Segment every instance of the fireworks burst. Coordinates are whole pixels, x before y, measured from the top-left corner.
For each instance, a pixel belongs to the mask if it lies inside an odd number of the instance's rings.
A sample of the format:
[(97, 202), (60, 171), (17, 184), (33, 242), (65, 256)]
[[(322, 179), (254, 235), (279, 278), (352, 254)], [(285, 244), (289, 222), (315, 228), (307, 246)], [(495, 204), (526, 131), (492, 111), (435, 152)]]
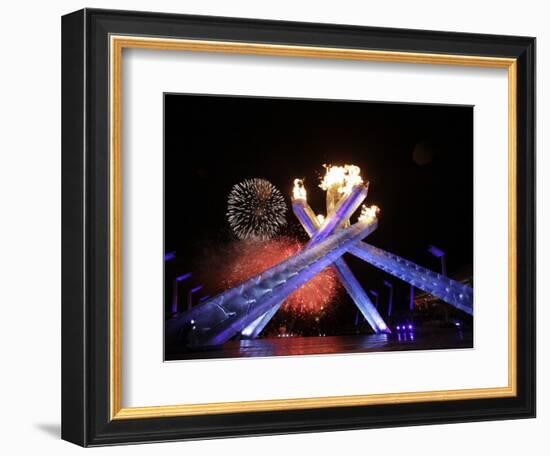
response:
[[(303, 248), (304, 243), (293, 237), (281, 236), (267, 241), (241, 241), (237, 240), (226, 244), (212, 244), (207, 247), (205, 254), (195, 266), (200, 281), (211, 294), (217, 294), (233, 287), (262, 272), (295, 254)], [(314, 317), (330, 310), (341, 288), (334, 270), (328, 267), (289, 295), (281, 309), (284, 314), (293, 316)]]
[[(273, 266), (295, 254), (303, 248), (303, 244), (294, 238), (286, 237), (279, 238), (263, 242), (237, 242), (234, 247), (234, 253), (227, 256), (232, 260), (224, 262), (224, 271), (220, 275), (223, 279), (223, 288), (227, 289), (235, 286), (253, 276)], [(339, 287), (335, 272), (332, 268), (326, 268), (291, 294), (286, 300), (281, 310), (294, 315), (316, 315), (328, 308), (335, 297)]]
[(259, 178), (245, 180), (233, 186), (228, 197), (227, 217), (230, 226), (237, 237), (243, 240), (268, 240), (275, 236), (286, 223), (287, 206), (281, 192), (267, 180)]

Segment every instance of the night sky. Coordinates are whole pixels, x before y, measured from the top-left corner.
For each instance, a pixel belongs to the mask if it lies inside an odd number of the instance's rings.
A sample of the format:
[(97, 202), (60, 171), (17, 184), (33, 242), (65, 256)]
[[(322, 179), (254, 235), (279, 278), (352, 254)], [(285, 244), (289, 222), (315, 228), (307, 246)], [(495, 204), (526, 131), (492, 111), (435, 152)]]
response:
[[(438, 271), (439, 262), (425, 252), (429, 245), (435, 245), (447, 253), (447, 268), (450, 273), (472, 265), (473, 253), (473, 106), (457, 106), (241, 97), (165, 94), (165, 252), (177, 251), (176, 268), (181, 271), (198, 271), (205, 262), (205, 253), (234, 239), (226, 219), (227, 196), (233, 185), (247, 178), (262, 177), (272, 182), (284, 194), (290, 209), (290, 194), (294, 178), (305, 178), (309, 204), (316, 213), (325, 212), (325, 192), (318, 188), (319, 178), (324, 173), (323, 164), (355, 164), (361, 168), (363, 179), (370, 182), (366, 205), (375, 204), (381, 208), (378, 229), (365, 241)], [(347, 254), (346, 260), (362, 283), (382, 291), (382, 281), (387, 275)], [(306, 239), (305, 234), (290, 210), (288, 214), (289, 225), (284, 233)], [(396, 286), (397, 302), (408, 293), (408, 285)], [(343, 303), (343, 316), (354, 312), (353, 305)]]

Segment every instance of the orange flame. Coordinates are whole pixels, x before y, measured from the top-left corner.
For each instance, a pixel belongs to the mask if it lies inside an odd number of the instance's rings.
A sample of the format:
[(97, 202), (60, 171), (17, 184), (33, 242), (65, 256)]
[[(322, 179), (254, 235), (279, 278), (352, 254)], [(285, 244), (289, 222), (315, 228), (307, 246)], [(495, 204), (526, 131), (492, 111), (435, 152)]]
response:
[(307, 194), (304, 186), (303, 179), (294, 179), (293, 196), (294, 199), (296, 200), (300, 199), (306, 201), (307, 199)]
[(364, 204), (361, 209), (361, 212), (358, 219), (359, 222), (368, 222), (375, 218), (376, 218), (380, 211), (379, 207), (375, 205), (368, 207)]
[(327, 190), (332, 187), (337, 187), (338, 191), (343, 194), (349, 194), (354, 186), (362, 184), (363, 180), (360, 174), (361, 171), (359, 167), (355, 165), (334, 166), (325, 164), (326, 173), (322, 179), (319, 187), (324, 190)]

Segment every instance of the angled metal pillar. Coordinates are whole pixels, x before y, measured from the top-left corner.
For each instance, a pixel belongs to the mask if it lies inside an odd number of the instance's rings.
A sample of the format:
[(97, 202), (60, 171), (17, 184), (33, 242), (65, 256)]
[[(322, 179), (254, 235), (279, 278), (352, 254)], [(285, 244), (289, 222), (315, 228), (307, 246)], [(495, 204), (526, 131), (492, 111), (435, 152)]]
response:
[[(386, 332), (391, 332), (366, 293), (347, 264), (344, 259), (340, 258), (332, 264), (340, 281), (375, 333)], [(320, 225), (311, 208), (305, 200), (301, 199), (297, 199), (293, 201), (293, 209), (296, 216), (301, 223), (306, 232), (312, 237), (317, 230), (324, 229)]]
[(360, 258), (374, 266), (413, 286), (437, 297), (449, 304), (473, 316), (473, 289), (469, 286), (453, 280), (448, 277), (425, 268), (403, 258), (364, 242), (360, 242), (349, 249), (349, 253)]
[(275, 306), (270, 310), (263, 315), (262, 315), (245, 328), (242, 332), (242, 335), (247, 338), (257, 338), (267, 325), (272, 319), (280, 308), (282, 304), (282, 301), (279, 305)]
[[(366, 195), (367, 190), (365, 186), (361, 185), (353, 187), (351, 194), (339, 202), (322, 226), (305, 199), (297, 198), (293, 200), (293, 209), (296, 216), (308, 234), (312, 237), (306, 247), (316, 243), (319, 238), (326, 237), (326, 233), (332, 232), (351, 216), (359, 206)], [(364, 317), (376, 333), (383, 332), (391, 332), (344, 260), (340, 258), (332, 264), (342, 284), (360, 310)], [(273, 317), (280, 307), (281, 303), (259, 318), (242, 331), (243, 336), (253, 338), (257, 337)]]
[(377, 219), (373, 217), (359, 222), (330, 236), (315, 245), (301, 251), (278, 264), (235, 287), (210, 299), (188, 311), (167, 321), (165, 335), (173, 343), (180, 343), (187, 347), (217, 345), (224, 343), (270, 309), (284, 301), (286, 297), (344, 254), (349, 247), (375, 230), (377, 226)]
[[(340, 200), (332, 212), (327, 217), (322, 226), (317, 229), (311, 234), (311, 238), (306, 246), (307, 247), (311, 246), (324, 239), (331, 234), (344, 222), (348, 220), (351, 216), (359, 207), (367, 195), (367, 187), (363, 185), (355, 185), (349, 194)], [(298, 198), (295, 202), (302, 201), (307, 205), (306, 201)], [(316, 217), (313, 218), (317, 221)]]
[[(298, 198), (294, 200), (293, 206), (299, 201), (303, 201), (307, 207), (309, 211), (308, 218), (313, 217), (314, 228), (310, 232), (306, 229), (311, 238), (304, 248), (308, 248), (324, 239), (335, 231), (337, 227), (341, 225), (343, 221), (347, 220), (358, 208), (366, 197), (367, 193), (367, 187), (363, 185), (357, 185), (352, 188), (350, 194), (341, 199), (333, 208), (332, 212), (320, 229), (317, 219), (304, 198)], [(272, 319), (283, 303), (282, 301), (278, 306), (273, 307), (270, 311), (253, 322), (243, 330), (242, 335), (249, 338), (256, 338)]]

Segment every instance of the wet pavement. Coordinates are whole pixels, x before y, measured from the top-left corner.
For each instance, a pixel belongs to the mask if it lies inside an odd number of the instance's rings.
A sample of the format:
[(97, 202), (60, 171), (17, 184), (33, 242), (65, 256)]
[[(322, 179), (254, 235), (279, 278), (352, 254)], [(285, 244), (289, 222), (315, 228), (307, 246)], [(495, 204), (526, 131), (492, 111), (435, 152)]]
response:
[(381, 334), (375, 335), (356, 335), (313, 337), (281, 337), (263, 338), (252, 340), (232, 340), (220, 347), (216, 347), (167, 355), (166, 360), (204, 359), (283, 356), (372, 352), (418, 350), (473, 348), (473, 339), (471, 330), (450, 328), (451, 329), (423, 330), (396, 332), (390, 335)]

